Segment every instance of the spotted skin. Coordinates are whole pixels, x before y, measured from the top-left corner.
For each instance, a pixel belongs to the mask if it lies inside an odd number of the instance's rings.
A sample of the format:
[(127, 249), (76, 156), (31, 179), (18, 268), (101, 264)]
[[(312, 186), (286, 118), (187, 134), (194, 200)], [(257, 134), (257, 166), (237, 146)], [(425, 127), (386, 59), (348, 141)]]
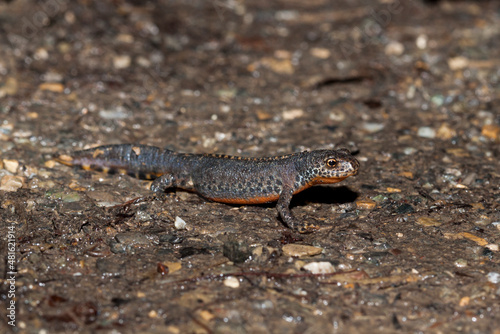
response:
[(302, 233), (312, 231), (316, 226), (299, 221), (290, 211), (289, 206), (293, 195), (314, 185), (336, 183), (358, 173), (359, 163), (346, 149), (334, 150), (319, 150), (265, 158), (250, 158), (210, 154), (186, 154), (144, 145), (123, 144), (103, 146), (87, 150), (74, 152), (72, 156), (59, 156), (54, 159), (69, 166), (80, 166), (84, 169), (127, 174), (144, 179), (154, 179), (150, 190), (161, 193), (170, 188), (178, 188), (196, 192), (207, 199), (219, 202), (235, 204), (255, 204), (277, 201), (277, 211), (286, 225), (292, 229)]

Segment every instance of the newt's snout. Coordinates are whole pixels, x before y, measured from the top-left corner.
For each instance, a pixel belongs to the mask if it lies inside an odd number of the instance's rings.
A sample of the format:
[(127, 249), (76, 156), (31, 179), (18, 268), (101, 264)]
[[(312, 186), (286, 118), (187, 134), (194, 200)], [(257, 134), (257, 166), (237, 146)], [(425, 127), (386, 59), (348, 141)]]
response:
[(356, 176), (358, 174), (359, 170), (359, 168), (360, 164), (358, 160), (354, 158), (352, 158), (352, 160), (350, 162), (352, 170), (352, 176)]

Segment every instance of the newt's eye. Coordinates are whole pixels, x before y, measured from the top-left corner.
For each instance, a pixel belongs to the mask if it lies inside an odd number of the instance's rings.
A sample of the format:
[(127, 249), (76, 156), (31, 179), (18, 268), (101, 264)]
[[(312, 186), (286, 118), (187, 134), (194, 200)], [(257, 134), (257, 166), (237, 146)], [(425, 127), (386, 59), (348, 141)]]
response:
[(337, 166), (338, 162), (336, 159), (331, 158), (326, 160), (326, 166), (330, 168), (333, 168)]

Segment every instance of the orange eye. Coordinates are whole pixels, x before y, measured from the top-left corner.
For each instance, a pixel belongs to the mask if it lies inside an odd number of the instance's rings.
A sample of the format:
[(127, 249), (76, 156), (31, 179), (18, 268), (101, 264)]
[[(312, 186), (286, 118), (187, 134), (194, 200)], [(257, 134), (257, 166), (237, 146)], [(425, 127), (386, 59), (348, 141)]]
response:
[(332, 168), (337, 166), (338, 162), (336, 159), (330, 158), (331, 159), (327, 159), (326, 162), (327, 167), (328, 167)]

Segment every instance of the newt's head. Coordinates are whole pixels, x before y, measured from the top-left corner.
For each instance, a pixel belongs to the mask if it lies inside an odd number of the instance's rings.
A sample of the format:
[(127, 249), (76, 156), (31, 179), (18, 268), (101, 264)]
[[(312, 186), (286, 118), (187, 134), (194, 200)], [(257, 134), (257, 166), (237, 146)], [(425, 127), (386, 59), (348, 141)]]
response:
[(307, 161), (303, 161), (299, 163), (299, 176), (296, 181), (299, 187), (303, 189), (316, 184), (329, 184), (339, 182), (350, 176), (357, 175), (360, 163), (351, 154), (347, 149), (340, 149), (338, 150), (318, 150), (306, 153), (307, 155)]

